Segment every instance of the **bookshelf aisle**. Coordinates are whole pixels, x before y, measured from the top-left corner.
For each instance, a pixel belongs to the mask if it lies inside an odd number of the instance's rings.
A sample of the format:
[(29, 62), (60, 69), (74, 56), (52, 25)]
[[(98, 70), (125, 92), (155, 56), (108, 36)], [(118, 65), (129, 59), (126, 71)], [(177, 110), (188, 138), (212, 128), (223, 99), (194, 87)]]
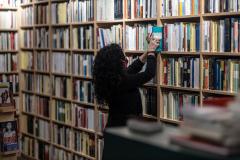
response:
[[(68, 1), (60, 0), (22, 0), (20, 5), (21, 25), (19, 32), (21, 45), (21, 94), (22, 103), (21, 115), (22, 123), (29, 125), (21, 128), (22, 136), (22, 155), (27, 159), (45, 160), (50, 159), (72, 159), (76, 160), (85, 159), (100, 159), (103, 143), (102, 131), (107, 118), (107, 108), (97, 105), (94, 96), (92, 84), (92, 66), (94, 57), (102, 47), (113, 42), (121, 45), (130, 62), (143, 53), (147, 47), (145, 36), (152, 31), (154, 25), (163, 26), (163, 51), (157, 55), (157, 70), (156, 77), (139, 90), (143, 99), (144, 115), (147, 119), (175, 124), (179, 124), (185, 119), (182, 115), (182, 108), (186, 103), (190, 103), (194, 106), (202, 105), (204, 98), (210, 96), (235, 96), (239, 89), (239, 65), (240, 37), (239, 25), (240, 5), (234, 5), (235, 0), (221, 2), (229, 5), (210, 5), (203, 0), (181, 0), (177, 2), (166, 0), (142, 0), (138, 1), (132, 0), (72, 0)], [(7, 68), (1, 74), (6, 74), (5, 78), (13, 79), (14, 85), (18, 80), (18, 70), (11, 70)], [(14, 62), (18, 49), (6, 51), (1, 49), (3, 58), (11, 58)], [(13, 38), (19, 29), (13, 28), (9, 30), (1, 29), (1, 34), (10, 34)], [(16, 12), (17, 7), (9, 9)], [(16, 93), (18, 88), (16, 84)], [(216, 8), (208, 8), (212, 6)]]

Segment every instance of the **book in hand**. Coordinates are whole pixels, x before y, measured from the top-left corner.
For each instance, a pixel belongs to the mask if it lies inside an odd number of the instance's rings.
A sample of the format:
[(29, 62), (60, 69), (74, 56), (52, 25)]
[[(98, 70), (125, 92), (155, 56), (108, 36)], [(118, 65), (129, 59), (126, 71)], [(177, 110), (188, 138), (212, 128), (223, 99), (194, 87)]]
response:
[(18, 149), (18, 145), (17, 130), (17, 121), (9, 121), (7, 122), (1, 122), (0, 125), (0, 148), (1, 152), (7, 152), (14, 151)]
[(2, 82), (4, 83), (0, 83), (0, 106), (2, 105), (11, 103), (12, 101), (11, 102), (12, 97), (9, 89), (10, 85), (8, 82)]
[(163, 38), (162, 40), (163, 34), (163, 27), (161, 26), (153, 26), (152, 28), (152, 32), (153, 38), (157, 39), (161, 40), (160, 41), (159, 45), (156, 49), (157, 52), (161, 52), (162, 50)]

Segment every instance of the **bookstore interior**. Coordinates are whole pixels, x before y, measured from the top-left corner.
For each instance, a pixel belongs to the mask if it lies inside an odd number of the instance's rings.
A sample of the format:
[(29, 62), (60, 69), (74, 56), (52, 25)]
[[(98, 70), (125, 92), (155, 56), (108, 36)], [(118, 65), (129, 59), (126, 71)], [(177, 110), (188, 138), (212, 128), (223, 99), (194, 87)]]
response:
[[(103, 155), (105, 134), (111, 137), (118, 137), (117, 143), (112, 143), (112, 149), (125, 138), (129, 141), (142, 136), (148, 138), (167, 135), (163, 143), (168, 143), (169, 155), (180, 154), (188, 155), (201, 154), (210, 159), (226, 159), (240, 155), (239, 121), (240, 99), (240, 0), (0, 0), (0, 160), (14, 160), (18, 159), (27, 160), (101, 160)], [(146, 38), (150, 34), (158, 36), (160, 40), (160, 44), (156, 53), (157, 65), (155, 77), (150, 81), (139, 88), (143, 109), (143, 121), (131, 120), (123, 127), (105, 129), (108, 117), (109, 107), (98, 104), (94, 94), (93, 73), (94, 58), (99, 52), (101, 48), (113, 43), (120, 45), (130, 64), (147, 51), (148, 45)], [(117, 151), (127, 159), (129, 155), (122, 153), (122, 148)], [(150, 156), (147, 149), (145, 155)], [(142, 72), (147, 67), (145, 63)], [(115, 158), (108, 158), (117, 160), (117, 153)], [(160, 154), (157, 159), (162, 159)], [(211, 158), (205, 155), (212, 155)], [(157, 148), (161, 150), (161, 145)]]

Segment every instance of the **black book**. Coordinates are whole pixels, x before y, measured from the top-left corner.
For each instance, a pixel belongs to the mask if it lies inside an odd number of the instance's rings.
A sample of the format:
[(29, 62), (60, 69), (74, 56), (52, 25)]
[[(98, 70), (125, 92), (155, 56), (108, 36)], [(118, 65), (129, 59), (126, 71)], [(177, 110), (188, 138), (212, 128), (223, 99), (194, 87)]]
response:
[(226, 18), (224, 21), (225, 24), (224, 25), (225, 32), (224, 36), (225, 42), (224, 51), (226, 52), (230, 52), (231, 50), (231, 19), (230, 18)]

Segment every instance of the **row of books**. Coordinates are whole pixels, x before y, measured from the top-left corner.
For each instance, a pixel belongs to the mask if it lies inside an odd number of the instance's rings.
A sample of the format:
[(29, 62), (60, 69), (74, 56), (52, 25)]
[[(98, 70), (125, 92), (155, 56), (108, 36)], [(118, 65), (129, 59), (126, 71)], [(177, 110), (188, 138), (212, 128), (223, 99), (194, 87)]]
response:
[(51, 129), (50, 125), (51, 124), (47, 121), (40, 119), (35, 119), (35, 136), (41, 139), (48, 141), (50, 141), (50, 135), (51, 137), (50, 132), (50, 127)]
[(85, 155), (92, 156), (90, 157), (95, 157), (95, 136), (84, 132), (74, 131), (73, 140), (74, 138), (74, 150)]
[[(49, 18), (48, 20), (49, 16), (49, 13), (48, 15), (49, 11), (49, 6), (47, 5), (36, 5), (35, 12), (34, 17), (35, 15), (35, 23), (38, 24), (48, 24)], [(33, 14), (31, 13), (30, 13), (31, 15)]]
[(57, 121), (63, 122), (67, 124), (71, 125), (72, 119), (71, 104), (67, 102), (58, 100), (53, 100), (52, 103), (52, 113), (51, 111), (52, 119), (53, 119)]
[(206, 21), (204, 21), (204, 51), (211, 52), (240, 52), (240, 18), (223, 18), (225, 19)]
[(0, 82), (6, 82), (10, 83), (10, 90), (13, 94), (17, 94), (19, 90), (19, 75), (17, 74), (10, 75), (6, 74), (8, 75), (4, 74), (1, 74), (0, 77)]
[(140, 91), (142, 102), (143, 114), (146, 115), (151, 115), (156, 117), (157, 115), (157, 89), (155, 88), (141, 88)]
[(240, 10), (240, 1), (238, 0), (205, 0), (205, 2), (204, 9), (205, 13), (211, 13), (228, 12), (239, 12)]
[(36, 64), (36, 70), (41, 71), (43, 71), (48, 72), (50, 68), (50, 63), (49, 63), (50, 61), (49, 56), (49, 52), (47, 51), (38, 51), (36, 55), (36, 58), (37, 60), (35, 64)]
[(128, 25), (126, 27), (126, 49), (129, 50), (147, 50), (148, 43), (147, 42), (146, 38), (148, 34), (152, 33), (152, 27), (155, 25), (153, 24), (136, 24), (132, 26)]
[(200, 87), (199, 83), (200, 81), (199, 76), (200, 78), (200, 69), (199, 71), (200, 66), (200, 62), (199, 58), (185, 57), (179, 57), (177, 58), (164, 58), (163, 61), (163, 69), (162, 84), (172, 86), (183, 87), (198, 88)]
[(74, 78), (73, 83), (74, 87), (72, 88), (74, 89), (73, 94), (74, 92), (73, 98), (74, 100), (85, 103), (94, 103), (94, 94), (93, 83), (90, 81), (86, 81), (75, 79)]
[(69, 148), (71, 148), (72, 140), (71, 138), (73, 134), (73, 132), (71, 128), (61, 125), (55, 124), (53, 124), (52, 129), (52, 135), (53, 135), (52, 137), (53, 143)]
[(92, 130), (94, 130), (94, 109), (85, 108), (77, 105), (75, 104), (72, 109), (72, 118), (73, 126), (78, 127), (86, 128)]
[(65, 2), (61, 3), (52, 3), (51, 6), (51, 23), (54, 24), (63, 24), (67, 23), (71, 21), (71, 4), (68, 2)]
[(22, 42), (22, 45), (20, 46), (27, 48), (33, 48), (33, 30), (31, 29), (25, 29), (27, 30), (23, 30), (22, 33), (23, 37), (22, 35), (23, 39), (24, 40), (20, 42)]
[(81, 26), (77, 28), (73, 28), (73, 48), (76, 49), (93, 49), (94, 47), (94, 27), (90, 25), (88, 26)]
[(220, 90), (232, 92), (238, 92), (240, 88), (239, 78), (240, 76), (240, 67), (239, 60), (235, 59), (219, 59), (215, 58), (217, 59), (205, 59), (203, 62), (203, 89)]
[(51, 159), (56, 160), (72, 160), (72, 158), (73, 158), (71, 153), (66, 151), (59, 148), (53, 147), (51, 151), (52, 151), (51, 158)]
[(69, 98), (70, 100), (71, 96), (71, 88), (72, 84), (71, 86), (72, 83), (70, 78), (66, 77), (60, 77), (56, 76), (54, 77), (53, 88), (53, 92), (54, 96), (64, 98)]
[(157, 0), (142, 0), (138, 1), (132, 0), (126, 0), (125, 3), (127, 4), (126, 11), (127, 15), (126, 13), (128, 19), (145, 18), (156, 18), (157, 16)]
[(0, 32), (0, 50), (17, 50), (18, 48), (18, 33), (14, 32)]
[(94, 0), (75, 0), (77, 1), (72, 1), (72, 9), (71, 7), (72, 13), (72, 22), (83, 22), (90, 21), (94, 20)]
[(30, 94), (27, 94), (23, 93), (22, 96), (23, 110), (23, 112), (34, 113), (35, 113), (35, 109), (33, 103), (34, 105), (34, 96)]
[(20, 55), (21, 59), (21, 69), (32, 70), (34, 67), (33, 56), (33, 52), (28, 51), (24, 51), (23, 53), (22, 51)]
[(98, 132), (103, 132), (106, 126), (108, 118), (108, 114), (104, 112), (100, 111), (98, 111)]
[(33, 15), (34, 11), (33, 6), (30, 6), (23, 8), (21, 12), (21, 25), (24, 26), (28, 26), (33, 25), (34, 19), (34, 13)]
[(23, 89), (29, 91), (34, 91), (34, 77), (32, 73), (24, 73), (23, 75), (24, 81), (22, 85), (23, 85)]
[(66, 74), (71, 73), (71, 55), (69, 53), (61, 52), (53, 52), (52, 55), (52, 71), (55, 73), (61, 73)]
[[(177, 16), (194, 15), (198, 15), (200, 14), (200, 10), (201, 2), (200, 0), (162, 0), (162, 5), (161, 3), (162, 9), (162, 16)], [(208, 1), (210, 0), (206, 0)]]
[(72, 67), (73, 73), (74, 75), (78, 75), (86, 77), (92, 77), (92, 71), (93, 65), (94, 55), (90, 54), (73, 54), (73, 60), (72, 64), (73, 68)]
[(51, 89), (50, 80), (50, 76), (47, 75), (37, 74), (35, 76), (35, 88), (34, 88), (36, 93), (40, 93), (48, 95), (49, 93), (50, 95)]
[(98, 160), (102, 160), (103, 151), (104, 145), (104, 139), (98, 139)]
[(0, 7), (2, 8), (13, 7), (17, 7), (19, 5), (20, 1), (18, 0), (0, 0)]
[(29, 134), (34, 135), (34, 130), (35, 130), (34, 126), (35, 128), (34, 123), (34, 116), (28, 115), (22, 115), (22, 116), (21, 120), (22, 124), (26, 124), (28, 125), (23, 125), (21, 129), (22, 132)]
[(35, 145), (33, 146), (35, 146), (34, 150), (36, 154), (35, 153), (35, 158), (39, 159), (40, 160), (50, 160), (50, 146), (44, 142), (40, 141), (35, 141)]
[(183, 120), (183, 108), (188, 107), (195, 107), (199, 105), (199, 96), (191, 94), (180, 93), (176, 92), (164, 92), (163, 95), (163, 118), (168, 119), (177, 120)]
[(121, 25), (114, 25), (112, 26), (110, 27), (112, 28), (98, 28), (97, 32), (98, 42), (98, 48), (102, 48), (107, 45), (113, 43), (120, 44), (118, 45), (123, 46), (123, 26)]
[(31, 157), (34, 157), (34, 152), (35, 151), (34, 147), (35, 149), (34, 144), (34, 139), (26, 136), (22, 136), (21, 141), (21, 149), (22, 153)]
[(53, 31), (53, 35), (52, 46), (54, 48), (60, 48), (69, 49), (70, 45), (70, 41), (69, 41), (70, 39), (69, 28), (63, 27), (61, 28), (55, 28), (51, 31)]
[(194, 52), (198, 52), (200, 49), (200, 27), (199, 23), (194, 23), (176, 22), (178, 23), (168, 24), (164, 24), (164, 28), (163, 47), (164, 51), (177, 51)]
[(0, 23), (0, 29), (16, 29), (17, 27), (17, 22), (16, 24), (17, 16), (17, 12), (15, 11), (1, 11), (0, 14), (0, 22), (4, 22), (5, 23)]
[(112, 1), (104, 0), (98, 0), (97, 3), (97, 20), (111, 20), (122, 19), (123, 17), (123, 0), (110, 0)]
[(36, 36), (35, 41), (36, 39), (35, 43), (35, 47), (38, 48), (48, 48), (49, 44), (49, 32), (48, 28), (39, 28), (41, 29), (36, 29), (35, 32)]
[(18, 69), (18, 59), (16, 54), (6, 53), (5, 54), (1, 54), (0, 57), (0, 72), (6, 72), (17, 71)]

